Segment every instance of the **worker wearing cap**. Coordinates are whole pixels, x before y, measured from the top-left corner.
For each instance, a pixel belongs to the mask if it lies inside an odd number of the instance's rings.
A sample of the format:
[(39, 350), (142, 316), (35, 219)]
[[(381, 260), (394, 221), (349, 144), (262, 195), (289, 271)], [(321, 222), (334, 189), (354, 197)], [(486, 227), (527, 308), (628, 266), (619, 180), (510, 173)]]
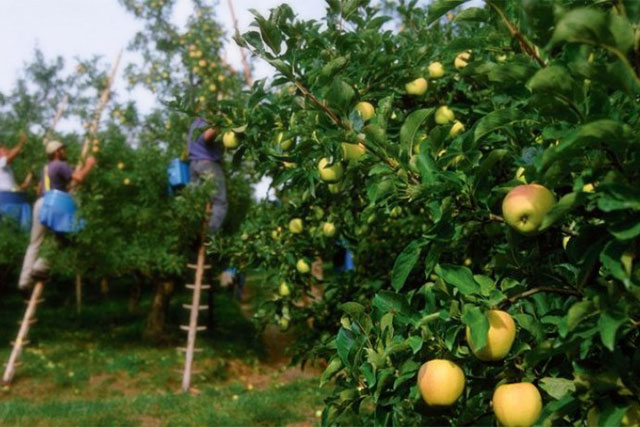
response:
[(46, 147), (48, 162), (44, 169), (38, 189), (40, 197), (34, 204), (33, 213), (33, 220), (30, 241), (24, 260), (19, 282), (19, 290), (26, 290), (30, 288), (36, 278), (41, 278), (48, 273), (48, 263), (43, 259), (38, 257), (39, 250), (47, 234), (47, 228), (39, 222), (39, 217), (43, 202), (43, 194), (50, 190), (67, 191), (72, 181), (79, 184), (84, 181), (96, 162), (93, 156), (88, 157), (83, 166), (74, 172), (66, 160), (66, 148), (60, 141), (50, 141)]

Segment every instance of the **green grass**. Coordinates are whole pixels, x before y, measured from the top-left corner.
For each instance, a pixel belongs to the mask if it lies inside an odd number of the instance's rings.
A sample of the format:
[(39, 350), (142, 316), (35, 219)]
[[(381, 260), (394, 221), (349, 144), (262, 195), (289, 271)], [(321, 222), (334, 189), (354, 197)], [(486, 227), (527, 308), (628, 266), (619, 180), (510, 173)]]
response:
[[(267, 365), (261, 339), (251, 322), (244, 317), (238, 304), (225, 294), (215, 294), (213, 330), (198, 334), (197, 346), (203, 348), (202, 353), (197, 353), (194, 368), (202, 371), (192, 376), (192, 385), (198, 392), (188, 395), (178, 393), (184, 357), (175, 347), (185, 345), (186, 335), (177, 326), (186, 323), (188, 313), (180, 306), (190, 300), (190, 293), (181, 292), (174, 297), (168, 316), (170, 332), (161, 346), (144, 341), (142, 337), (148, 311), (150, 294), (143, 299), (139, 310), (130, 313), (127, 302), (127, 283), (114, 284), (108, 299), (88, 291), (82, 313), (75, 314), (73, 292), (63, 284), (59, 287), (47, 286), (44, 293), (46, 300), (39, 308), (37, 315), (38, 320), (29, 336), (31, 343), (25, 350), (13, 384), (0, 390), (0, 425), (258, 425), (317, 424), (319, 420), (313, 415), (320, 408), (327, 391), (319, 388), (316, 375), (285, 372), (286, 367)], [(0, 343), (13, 341), (25, 306), (17, 294), (9, 292), (0, 301)], [(10, 350), (8, 345), (0, 350), (0, 358), (7, 361)], [(206, 323), (207, 315), (203, 313), (202, 323)]]

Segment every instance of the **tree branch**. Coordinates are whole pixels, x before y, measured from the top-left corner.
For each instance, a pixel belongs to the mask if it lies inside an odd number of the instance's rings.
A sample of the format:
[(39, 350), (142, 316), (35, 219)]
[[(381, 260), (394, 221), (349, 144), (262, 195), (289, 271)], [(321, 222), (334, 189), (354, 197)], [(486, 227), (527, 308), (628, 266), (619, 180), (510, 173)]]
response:
[(509, 29), (512, 35), (518, 40), (523, 51), (533, 58), (538, 62), (541, 67), (546, 67), (546, 64), (541, 58), (534, 48), (528, 43), (524, 37), (520, 32), (509, 20), (501, 9), (491, 1), (485, 0), (488, 5), (495, 10), (505, 23)]
[(581, 296), (582, 294), (576, 290), (570, 289), (560, 288), (546, 287), (542, 286), (540, 287), (536, 287), (516, 295), (507, 299), (503, 304), (512, 304), (520, 299), (528, 297), (542, 292), (553, 293), (568, 295)]

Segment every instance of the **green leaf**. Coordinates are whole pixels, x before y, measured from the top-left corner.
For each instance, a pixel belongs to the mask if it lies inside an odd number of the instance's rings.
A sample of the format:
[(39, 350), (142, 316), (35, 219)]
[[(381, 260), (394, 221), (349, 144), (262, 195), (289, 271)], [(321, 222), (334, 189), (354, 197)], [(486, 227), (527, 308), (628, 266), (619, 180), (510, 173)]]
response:
[(354, 333), (344, 328), (340, 328), (336, 338), (337, 353), (341, 361), (344, 366), (351, 366), (350, 357), (349, 357), (351, 350), (355, 347)]
[(357, 318), (364, 313), (365, 309), (366, 308), (362, 305), (356, 302), (348, 302), (340, 305), (340, 309), (352, 317)]
[(320, 387), (327, 383), (335, 374), (341, 370), (343, 366), (342, 362), (338, 358), (334, 358), (327, 367), (321, 376), (320, 383)]
[(487, 344), (487, 336), (489, 328), (489, 322), (487, 317), (479, 307), (471, 305), (464, 305), (463, 312), (461, 319), (464, 324), (470, 328), (472, 341), (475, 348), (472, 350), (478, 350), (484, 348)]
[(586, 42), (599, 43), (602, 41), (612, 41), (612, 38), (607, 27), (607, 14), (595, 8), (577, 8), (566, 13), (557, 24), (551, 40), (552, 45), (562, 42), (567, 42), (571, 43), (576, 42)]
[(414, 267), (420, 256), (422, 249), (427, 243), (424, 239), (417, 239), (408, 244), (402, 252), (398, 256), (395, 261), (391, 276), (391, 282), (392, 286), (396, 291), (400, 291), (404, 285), (410, 273)]
[(480, 287), (473, 277), (471, 270), (466, 267), (449, 264), (437, 264), (434, 271), (447, 283), (455, 287), (464, 295), (476, 294), (480, 293)]
[(352, 101), (355, 96), (355, 90), (351, 86), (340, 79), (335, 79), (329, 88), (326, 95), (326, 100), (330, 106), (344, 112), (348, 110)]
[(471, 22), (485, 22), (489, 19), (489, 15), (486, 9), (482, 8), (474, 7), (469, 7), (459, 12), (454, 18), (454, 22), (462, 22), (466, 21)]
[(534, 93), (542, 93), (554, 95), (559, 94), (569, 98), (572, 96), (574, 84), (573, 79), (569, 72), (565, 67), (558, 65), (552, 65), (541, 69), (531, 78), (527, 84), (527, 87)]
[(341, 56), (332, 60), (323, 67), (321, 71), (321, 75), (324, 79), (328, 80), (332, 78), (343, 68), (347, 65), (349, 60), (349, 56)]
[(373, 300), (373, 306), (382, 313), (393, 312), (395, 315), (395, 319), (402, 324), (406, 325), (406, 324), (419, 322), (419, 318), (415, 312), (411, 308), (405, 296), (403, 295), (388, 291), (384, 291), (377, 293)]
[(494, 111), (488, 114), (476, 122), (474, 133), (474, 141), (476, 142), (493, 132), (527, 118), (524, 113), (517, 109), (509, 108)]
[(634, 188), (615, 184), (604, 184), (598, 187), (598, 194), (599, 198), (597, 203), (599, 209), (606, 212), (610, 212), (620, 210), (632, 209), (638, 211), (640, 210), (640, 191)]
[(271, 49), (277, 56), (280, 52), (280, 46), (282, 42), (282, 35), (280, 29), (272, 22), (263, 17), (259, 12), (254, 9), (250, 9), (250, 12), (255, 16), (255, 20), (260, 30), (261, 36), (264, 41)]
[(568, 332), (572, 331), (579, 325), (582, 320), (590, 315), (594, 312), (595, 308), (591, 301), (586, 300), (584, 301), (579, 301), (572, 305), (568, 312), (566, 317), (567, 327)]
[(609, 311), (601, 313), (598, 325), (601, 339), (604, 346), (611, 351), (614, 351), (616, 339), (616, 333), (618, 329), (627, 319), (625, 315), (621, 313)]
[(607, 230), (619, 240), (628, 240), (633, 239), (640, 236), (640, 218), (636, 216), (609, 224)]
[(573, 192), (562, 197), (544, 217), (540, 227), (540, 232), (548, 228), (561, 219), (572, 210), (581, 205), (585, 200), (584, 193), (580, 192)]
[(451, 10), (460, 5), (464, 3), (469, 0), (437, 0), (429, 5), (428, 9), (427, 20), (426, 25), (429, 25), (437, 20)]
[(576, 388), (573, 380), (562, 378), (549, 377), (545, 377), (540, 379), (538, 384), (544, 391), (552, 397), (557, 400), (564, 398), (567, 394), (575, 392)]
[(406, 148), (407, 152), (411, 153), (414, 145), (416, 136), (424, 121), (433, 113), (434, 109), (432, 108), (427, 108), (414, 111), (406, 119), (400, 130), (400, 144)]

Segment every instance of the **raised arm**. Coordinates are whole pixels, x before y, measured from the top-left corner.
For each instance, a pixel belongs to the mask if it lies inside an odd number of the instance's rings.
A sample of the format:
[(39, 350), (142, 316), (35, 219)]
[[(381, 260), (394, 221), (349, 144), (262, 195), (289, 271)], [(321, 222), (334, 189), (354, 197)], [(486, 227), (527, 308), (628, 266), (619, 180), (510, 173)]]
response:
[(12, 149), (8, 152), (7, 159), (7, 163), (11, 163), (13, 159), (15, 159), (18, 155), (22, 149), (27, 140), (27, 136), (26, 133), (22, 132), (21, 131), (18, 144)]
[(74, 171), (71, 178), (74, 182), (78, 184), (83, 182), (86, 178), (86, 177), (94, 166), (95, 166), (96, 162), (95, 158), (93, 156), (89, 156), (86, 160), (83, 166)]
[(218, 128), (209, 128), (204, 131), (203, 136), (206, 143), (210, 143), (215, 140), (216, 136), (220, 133)]

